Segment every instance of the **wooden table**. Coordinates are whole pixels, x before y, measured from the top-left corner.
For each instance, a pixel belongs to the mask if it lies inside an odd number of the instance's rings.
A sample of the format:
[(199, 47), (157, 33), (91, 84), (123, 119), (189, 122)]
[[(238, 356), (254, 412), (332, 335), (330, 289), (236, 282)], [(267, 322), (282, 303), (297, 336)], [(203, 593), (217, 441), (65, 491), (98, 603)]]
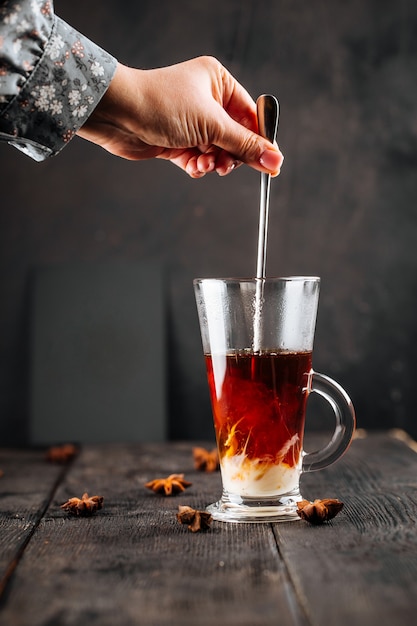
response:
[[(303, 521), (259, 525), (213, 523), (206, 533), (192, 533), (175, 519), (179, 503), (201, 509), (220, 495), (220, 475), (199, 472), (193, 468), (192, 443), (142, 444), (85, 446), (77, 458), (64, 467), (46, 462), (43, 450), (0, 450), (0, 563), (1, 593), (0, 624), (10, 626), (124, 625), (221, 626), (344, 626), (394, 626), (417, 623), (417, 456), (414, 443), (395, 433), (364, 433), (364, 438), (357, 438), (341, 461), (330, 468), (303, 477), (303, 492), (308, 499), (338, 497), (346, 504), (339, 516), (322, 526), (313, 526)], [(171, 498), (155, 495), (143, 486), (146, 481), (180, 471), (194, 484), (183, 494)], [(89, 518), (73, 517), (59, 507), (69, 498), (84, 493), (104, 495), (104, 508)]]

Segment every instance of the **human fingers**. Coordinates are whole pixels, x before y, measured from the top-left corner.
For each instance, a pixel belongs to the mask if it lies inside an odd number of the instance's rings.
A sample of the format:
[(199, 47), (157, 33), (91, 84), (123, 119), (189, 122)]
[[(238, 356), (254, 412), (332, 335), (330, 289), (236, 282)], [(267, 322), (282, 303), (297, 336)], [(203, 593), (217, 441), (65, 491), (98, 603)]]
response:
[(276, 176), (279, 174), (284, 158), (277, 145), (271, 143), (267, 140), (240, 123), (231, 118), (226, 111), (219, 107), (220, 125), (220, 129), (216, 144), (229, 154), (231, 159), (245, 163), (256, 170)]
[(219, 150), (216, 161), (215, 169), (216, 173), (220, 176), (225, 176), (229, 174), (236, 169), (242, 165), (242, 162), (238, 160), (235, 156), (223, 150)]
[(157, 158), (167, 160), (177, 166), (193, 178), (202, 178), (208, 171), (212, 171), (210, 164), (198, 165), (198, 161), (202, 155), (198, 148), (188, 148), (186, 149), (165, 149), (161, 151)]
[(207, 147), (205, 146), (199, 146), (198, 148), (180, 149), (171, 149), (163, 150), (158, 157), (164, 159), (169, 160), (182, 169), (189, 175), (194, 178), (200, 178), (206, 174), (216, 170), (218, 162), (219, 154), (222, 151), (214, 146)]
[(225, 176), (241, 165), (241, 162), (237, 161), (232, 156), (214, 147), (213, 150), (200, 154), (194, 149), (186, 149), (164, 150), (156, 157), (160, 159), (168, 160), (186, 172), (191, 178), (201, 178), (209, 173), (214, 172), (221, 176)]
[(220, 65), (219, 70), (222, 83), (223, 97), (216, 116), (221, 128), (220, 134), (217, 143), (229, 157), (225, 157), (225, 167), (233, 165), (233, 160), (242, 161), (255, 169), (269, 173), (274, 176), (278, 175), (283, 161), (283, 156), (276, 143), (272, 144), (259, 134), (256, 106), (254, 101), (244, 87), (229, 73), (227, 69)]
[(198, 157), (196, 164), (199, 171), (205, 174), (211, 172), (215, 170), (218, 157), (219, 149), (212, 145), (210, 146), (198, 146), (201, 153)]

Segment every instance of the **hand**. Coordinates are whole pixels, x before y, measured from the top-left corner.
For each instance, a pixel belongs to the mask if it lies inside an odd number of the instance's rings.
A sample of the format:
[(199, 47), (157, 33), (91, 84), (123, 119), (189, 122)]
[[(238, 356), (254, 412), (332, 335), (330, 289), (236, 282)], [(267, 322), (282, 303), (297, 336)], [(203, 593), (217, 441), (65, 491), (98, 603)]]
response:
[(133, 69), (120, 64), (106, 93), (83, 127), (78, 131), (78, 135), (99, 145), (110, 152), (124, 158), (134, 160), (157, 158), (170, 160), (194, 178), (198, 178), (214, 170), (220, 175), (226, 175), (243, 162), (255, 169), (275, 176), (279, 174), (283, 157), (277, 146), (257, 134), (258, 129), (255, 103), (246, 91), (217, 60), (211, 57), (201, 57), (169, 67), (150, 70)]

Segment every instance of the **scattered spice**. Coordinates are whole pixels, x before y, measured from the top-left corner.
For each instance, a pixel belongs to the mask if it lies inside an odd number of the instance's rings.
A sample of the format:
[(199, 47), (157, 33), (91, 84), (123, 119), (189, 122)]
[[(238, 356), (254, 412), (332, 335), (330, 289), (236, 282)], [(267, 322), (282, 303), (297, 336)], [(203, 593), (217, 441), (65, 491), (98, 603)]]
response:
[(177, 518), (180, 523), (187, 525), (189, 530), (192, 532), (204, 531), (209, 529), (212, 518), (211, 514), (206, 511), (196, 510), (188, 506), (179, 506), (178, 509)]
[(219, 467), (219, 461), (218, 452), (216, 448), (210, 451), (204, 448), (200, 447), (194, 447), (193, 450), (194, 463), (195, 469), (202, 471), (208, 472), (212, 472), (216, 471)]
[(184, 491), (187, 488), (193, 484), (184, 479), (184, 474), (172, 474), (165, 478), (160, 478), (152, 480), (145, 484), (145, 488), (146, 487), (152, 490), (156, 493), (160, 493), (166, 496), (171, 496)]
[(73, 514), (80, 516), (90, 516), (92, 515), (102, 508), (104, 499), (103, 496), (88, 496), (88, 493), (84, 493), (81, 499), (75, 497), (68, 500), (68, 501), (61, 505), (61, 508)]
[(317, 499), (313, 502), (306, 500), (297, 503), (298, 508), (297, 513), (301, 518), (312, 524), (318, 525), (335, 517), (340, 512), (344, 505), (339, 499)]
[(51, 462), (56, 463), (65, 463), (75, 457), (78, 451), (76, 446), (73, 444), (65, 444), (57, 446), (53, 446), (48, 449), (46, 453), (46, 459)]

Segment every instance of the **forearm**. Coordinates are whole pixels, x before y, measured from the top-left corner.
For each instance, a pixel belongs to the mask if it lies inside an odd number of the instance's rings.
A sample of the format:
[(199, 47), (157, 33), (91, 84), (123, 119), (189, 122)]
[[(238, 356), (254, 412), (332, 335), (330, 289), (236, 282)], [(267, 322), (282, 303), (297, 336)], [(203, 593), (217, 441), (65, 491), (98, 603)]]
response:
[(52, 1), (49, 5), (37, 0), (10, 0), (0, 4), (0, 139), (8, 142), (38, 161), (58, 153), (76, 133), (89, 117), (106, 91), (113, 77), (117, 63), (113, 57), (54, 15)]

